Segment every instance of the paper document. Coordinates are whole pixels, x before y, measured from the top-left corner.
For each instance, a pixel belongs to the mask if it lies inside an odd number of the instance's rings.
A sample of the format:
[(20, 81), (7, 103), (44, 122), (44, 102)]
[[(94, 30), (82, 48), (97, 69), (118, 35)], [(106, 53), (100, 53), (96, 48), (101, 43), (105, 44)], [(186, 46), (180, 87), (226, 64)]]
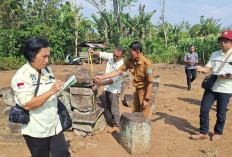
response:
[(61, 93), (72, 85), (77, 82), (76, 78), (74, 75), (68, 79), (65, 83), (63, 87), (56, 95), (58, 97)]

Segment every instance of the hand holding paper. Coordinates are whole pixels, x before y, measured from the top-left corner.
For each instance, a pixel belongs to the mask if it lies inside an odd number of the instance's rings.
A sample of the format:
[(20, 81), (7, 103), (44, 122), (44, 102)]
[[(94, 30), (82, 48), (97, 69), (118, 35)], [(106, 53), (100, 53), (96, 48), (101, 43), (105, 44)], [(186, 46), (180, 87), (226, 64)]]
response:
[(58, 97), (61, 93), (72, 85), (77, 82), (76, 78), (74, 75), (68, 79), (65, 83), (62, 89), (58, 92), (57, 92), (56, 96)]

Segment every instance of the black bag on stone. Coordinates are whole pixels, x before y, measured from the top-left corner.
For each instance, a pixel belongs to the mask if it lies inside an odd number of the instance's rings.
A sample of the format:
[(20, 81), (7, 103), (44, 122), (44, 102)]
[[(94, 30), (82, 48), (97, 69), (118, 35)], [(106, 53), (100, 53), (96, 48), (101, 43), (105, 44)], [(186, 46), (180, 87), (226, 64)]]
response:
[[(28, 124), (28, 123), (30, 120), (29, 111), (26, 110), (22, 107), (17, 104), (16, 105), (11, 107), (9, 117), (9, 121), (15, 123)], [(41, 73), (41, 72), (40, 70), (38, 79), (37, 83), (37, 87), (36, 87), (34, 96), (36, 96), (38, 92), (39, 88)]]
[(205, 89), (209, 89), (212, 88), (217, 79), (218, 76), (216, 75), (208, 75), (210, 76), (206, 76), (203, 81), (201, 87)]
[(57, 105), (58, 109), (58, 113), (60, 120), (62, 128), (62, 131), (64, 131), (72, 127), (72, 120), (70, 116), (68, 111), (67, 110), (67, 109), (63, 103), (58, 99), (57, 98), (58, 102)]

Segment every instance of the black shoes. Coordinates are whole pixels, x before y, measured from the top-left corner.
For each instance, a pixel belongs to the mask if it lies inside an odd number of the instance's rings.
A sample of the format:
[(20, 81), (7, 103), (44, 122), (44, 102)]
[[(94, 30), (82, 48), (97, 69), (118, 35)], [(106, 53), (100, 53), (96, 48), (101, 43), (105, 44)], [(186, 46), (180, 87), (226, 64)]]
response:
[(191, 87), (188, 87), (187, 90), (190, 91), (191, 89)]

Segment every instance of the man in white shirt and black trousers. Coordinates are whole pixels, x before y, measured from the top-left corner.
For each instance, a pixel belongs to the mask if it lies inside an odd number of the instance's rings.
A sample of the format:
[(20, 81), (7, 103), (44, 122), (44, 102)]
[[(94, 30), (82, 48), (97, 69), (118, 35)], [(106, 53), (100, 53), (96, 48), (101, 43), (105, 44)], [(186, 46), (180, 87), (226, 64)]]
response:
[[(121, 87), (122, 75), (120, 75), (113, 78), (105, 80), (105, 81), (97, 83), (94, 83), (95, 87), (94, 85), (93, 90), (95, 90), (101, 86), (104, 86), (105, 100), (107, 107), (113, 116), (113, 127), (109, 130), (107, 131), (110, 133), (115, 132), (119, 132), (120, 113), (119, 108), (119, 98), (121, 91)], [(95, 51), (91, 48), (88, 50), (91, 54), (96, 55), (97, 55), (102, 58), (108, 60), (105, 72), (105, 74), (107, 74), (117, 70), (120, 66), (124, 64), (123, 58), (124, 54), (124, 48), (121, 46), (117, 46), (114, 50), (114, 52), (113, 53), (109, 53), (105, 52)]]

